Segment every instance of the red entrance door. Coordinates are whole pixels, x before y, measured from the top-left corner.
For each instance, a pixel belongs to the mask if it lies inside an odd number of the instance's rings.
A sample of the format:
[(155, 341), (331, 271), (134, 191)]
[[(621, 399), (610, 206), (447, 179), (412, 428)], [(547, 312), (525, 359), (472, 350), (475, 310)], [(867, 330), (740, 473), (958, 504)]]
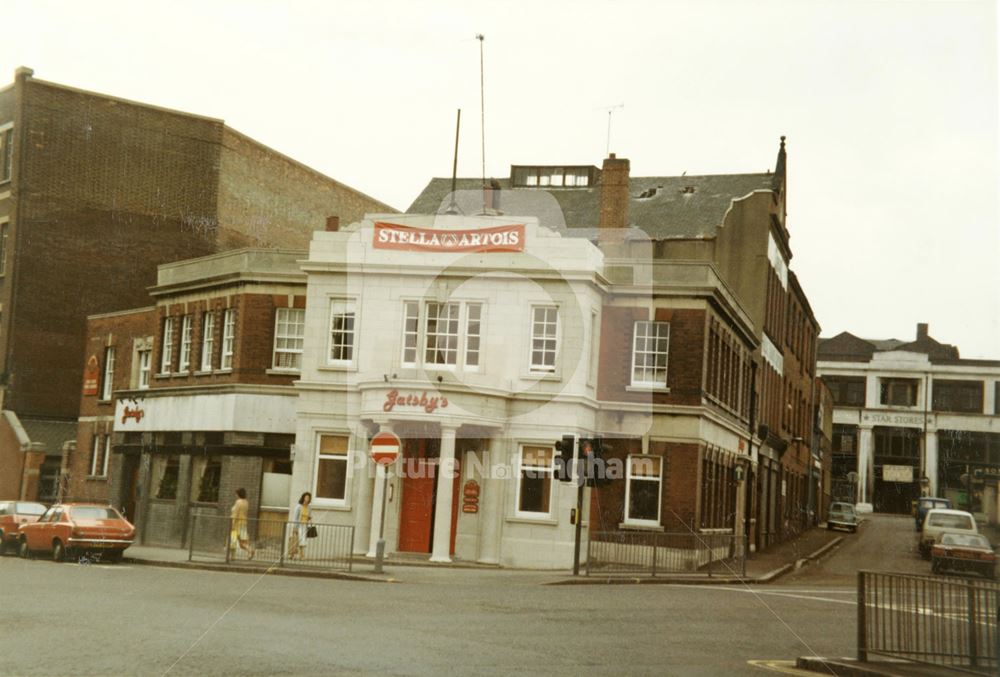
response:
[[(403, 439), (404, 452), (399, 541), (398, 550), (406, 552), (431, 553), (433, 526), (435, 519), (436, 478), (439, 456), (439, 439)], [(459, 486), (458, 462), (456, 460), (456, 473), (454, 482), (451, 518), (450, 552), (454, 553)]]

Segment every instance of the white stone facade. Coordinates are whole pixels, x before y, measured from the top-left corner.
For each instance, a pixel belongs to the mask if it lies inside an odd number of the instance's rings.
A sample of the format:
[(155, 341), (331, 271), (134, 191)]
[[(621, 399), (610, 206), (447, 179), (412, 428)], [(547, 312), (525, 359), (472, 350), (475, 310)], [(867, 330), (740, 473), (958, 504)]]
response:
[[(439, 473), (434, 485), (433, 528), (427, 548), (433, 562), (457, 559), (515, 567), (566, 568), (572, 564), (574, 532), (569, 516), (576, 503), (576, 484), (554, 481), (522, 485), (519, 462), (536, 458), (533, 447), (548, 448), (565, 433), (587, 436), (596, 429), (596, 329), (605, 285), (601, 250), (583, 238), (564, 238), (529, 219), (515, 217), (374, 215), (341, 231), (316, 233), (303, 269), (308, 275), (306, 324), (298, 402), (292, 500), (307, 490), (314, 495), (314, 521), (355, 526), (355, 554), (373, 554), (379, 530), (382, 483), (367, 453), (368, 439), (378, 428), (434, 448), (441, 469), (460, 463), (458, 483)], [(410, 241), (408, 250), (375, 247), (377, 221), (444, 235), (523, 224), (522, 251), (432, 251)], [(387, 553), (413, 549), (428, 521), (426, 515), (417, 515), (417, 483), (400, 477), (403, 463), (397, 462), (389, 476), (384, 529)], [(438, 518), (457, 504), (454, 520)], [(526, 512), (522, 489), (535, 501)], [(454, 524), (454, 549), (448, 540)]]

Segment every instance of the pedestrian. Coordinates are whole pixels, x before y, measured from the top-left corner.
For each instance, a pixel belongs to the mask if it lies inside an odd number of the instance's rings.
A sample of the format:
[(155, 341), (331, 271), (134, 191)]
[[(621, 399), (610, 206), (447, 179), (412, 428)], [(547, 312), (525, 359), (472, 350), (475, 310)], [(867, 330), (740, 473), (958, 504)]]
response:
[(310, 492), (304, 492), (300, 497), (298, 504), (295, 508), (292, 522), (294, 531), (289, 540), (289, 558), (293, 558), (297, 555), (300, 560), (304, 560), (305, 548), (308, 538), (309, 522), (311, 521), (310, 508), (312, 496)]
[(234, 550), (237, 546), (248, 553), (248, 559), (252, 560), (255, 553), (249, 542), (248, 523), (249, 503), (246, 490), (242, 487), (236, 490), (237, 499), (234, 503), (231, 509), (231, 521), (230, 548)]

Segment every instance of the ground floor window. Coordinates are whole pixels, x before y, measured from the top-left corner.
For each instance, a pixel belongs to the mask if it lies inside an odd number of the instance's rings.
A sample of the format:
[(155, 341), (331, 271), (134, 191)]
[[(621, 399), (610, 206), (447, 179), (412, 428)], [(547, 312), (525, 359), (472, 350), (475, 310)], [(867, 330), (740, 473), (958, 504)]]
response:
[(702, 464), (701, 499), (701, 515), (700, 526), (704, 529), (733, 529), (735, 524), (736, 483), (733, 477), (732, 469), (718, 461), (710, 458), (704, 458)]
[(629, 455), (627, 468), (626, 503), (625, 522), (658, 525), (660, 521), (661, 490), (662, 484), (662, 458), (657, 456)]
[(180, 456), (172, 455), (170, 456), (155, 456), (153, 462), (153, 480), (151, 484), (154, 490), (154, 498), (170, 500), (176, 499), (180, 473)]
[(522, 447), (519, 460), (517, 513), (530, 516), (546, 515), (550, 514), (554, 455), (552, 447), (534, 446), (526, 445)]
[(335, 502), (346, 503), (348, 459), (348, 437), (343, 435), (330, 435), (324, 434), (319, 436), (319, 450), (315, 488), (315, 498)]
[(222, 459), (202, 457), (194, 459), (194, 469), (193, 476), (196, 502), (217, 503), (219, 499), (219, 490), (222, 473)]

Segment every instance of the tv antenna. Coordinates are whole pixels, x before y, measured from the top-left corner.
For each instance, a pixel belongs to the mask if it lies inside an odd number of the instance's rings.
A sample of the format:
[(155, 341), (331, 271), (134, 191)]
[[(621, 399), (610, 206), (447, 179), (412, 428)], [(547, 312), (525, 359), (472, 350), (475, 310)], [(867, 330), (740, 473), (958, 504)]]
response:
[(485, 124), (484, 101), (484, 44), (485, 36), (479, 32), (475, 37), (479, 41), (480, 47), (480, 78), (481, 110), (481, 166), (482, 184), (481, 188), (483, 197), (483, 214), (487, 213), (486, 194), (485, 165)]
[(612, 115), (616, 110), (623, 109), (625, 106), (624, 102), (612, 106), (602, 107), (601, 110), (606, 110), (608, 114), (607, 134), (606, 143), (606, 151), (605, 156), (610, 155), (610, 143), (611, 133)]

